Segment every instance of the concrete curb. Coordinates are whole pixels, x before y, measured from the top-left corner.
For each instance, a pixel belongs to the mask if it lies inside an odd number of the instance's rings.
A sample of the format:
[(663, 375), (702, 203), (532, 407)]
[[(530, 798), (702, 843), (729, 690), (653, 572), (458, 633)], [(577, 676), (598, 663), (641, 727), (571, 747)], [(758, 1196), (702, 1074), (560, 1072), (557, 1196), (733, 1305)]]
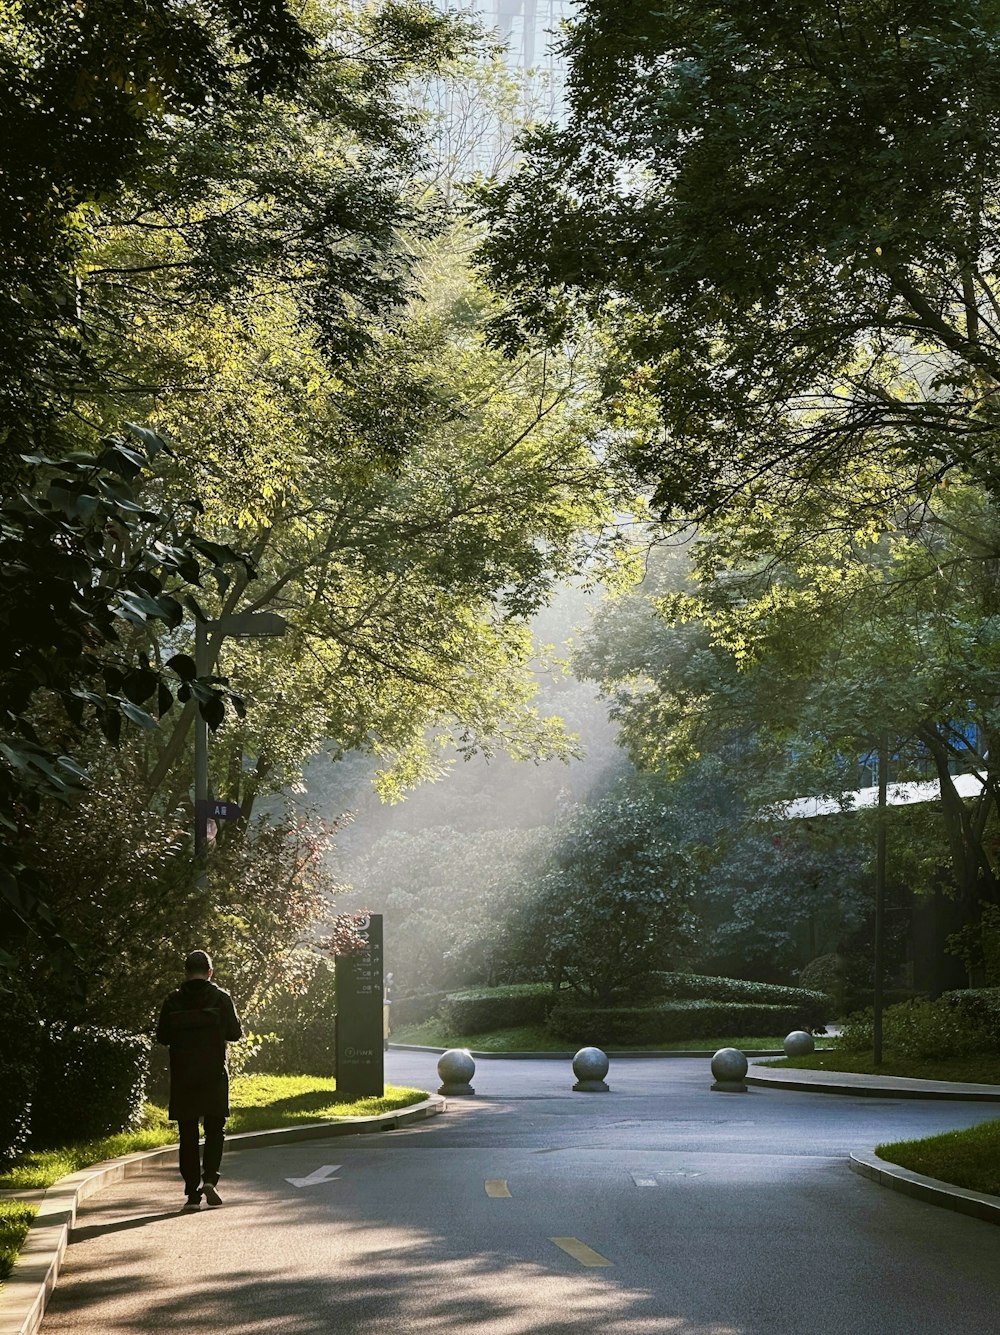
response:
[(855, 1152), (850, 1155), (849, 1165), (851, 1170), (883, 1186), (923, 1201), (995, 1224), (1000, 1224), (1000, 1197), (961, 1188), (914, 1172), (880, 1158), (873, 1152)]
[[(35, 1335), (56, 1282), (80, 1203), (110, 1185), (139, 1174), (163, 1162), (176, 1160), (177, 1143), (148, 1151), (142, 1151), (83, 1169), (61, 1179), (45, 1192), (21, 1252), (0, 1295), (0, 1335)], [(278, 1144), (392, 1130), (441, 1113), (447, 1108), (446, 1099), (433, 1095), (420, 1103), (371, 1117), (354, 1117), (283, 1128), (227, 1135), (226, 1150), (251, 1149)], [(26, 1193), (18, 1199), (37, 1198), (37, 1193)]]
[(802, 1079), (787, 1073), (782, 1068), (772, 1071), (765, 1071), (755, 1066), (746, 1077), (747, 1084), (793, 1091), (862, 1097), (950, 1100), (982, 1102), (1000, 1102), (1000, 1086), (976, 1085), (885, 1076), (856, 1076), (857, 1083), (847, 1077), (855, 1073), (819, 1072), (798, 1071)]

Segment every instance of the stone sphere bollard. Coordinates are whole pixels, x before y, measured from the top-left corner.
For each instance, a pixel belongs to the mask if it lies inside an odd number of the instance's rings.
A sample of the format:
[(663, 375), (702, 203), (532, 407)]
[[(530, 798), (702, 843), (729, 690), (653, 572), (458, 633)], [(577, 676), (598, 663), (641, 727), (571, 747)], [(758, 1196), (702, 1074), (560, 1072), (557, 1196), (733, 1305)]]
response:
[(609, 1059), (601, 1049), (594, 1047), (585, 1047), (578, 1051), (573, 1060), (572, 1067), (578, 1081), (573, 1086), (573, 1090), (579, 1092), (609, 1092), (609, 1087), (604, 1079), (609, 1069)]
[(734, 1048), (724, 1048), (715, 1053), (711, 1062), (711, 1072), (715, 1079), (710, 1089), (719, 1092), (747, 1092), (745, 1078), (748, 1068), (748, 1061), (743, 1052)]
[(474, 1095), (475, 1091), (470, 1082), (475, 1072), (475, 1063), (468, 1050), (449, 1049), (441, 1056), (437, 1064), (438, 1073), (442, 1083), (437, 1092), (442, 1095), (457, 1096)]
[(788, 1034), (783, 1042), (784, 1051), (787, 1056), (792, 1057), (807, 1055), (815, 1052), (815, 1043), (813, 1035), (807, 1031), (797, 1030)]

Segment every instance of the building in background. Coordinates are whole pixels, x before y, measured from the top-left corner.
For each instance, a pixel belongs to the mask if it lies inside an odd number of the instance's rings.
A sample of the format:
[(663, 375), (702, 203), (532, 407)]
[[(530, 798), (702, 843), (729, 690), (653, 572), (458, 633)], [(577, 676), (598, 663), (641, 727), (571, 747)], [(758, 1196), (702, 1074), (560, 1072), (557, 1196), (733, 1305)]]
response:
[(511, 72), (546, 89), (549, 115), (554, 118), (559, 114), (565, 82), (565, 61), (554, 48), (561, 22), (571, 17), (575, 8), (575, 0), (481, 0), (465, 7), (478, 15), (485, 26), (495, 29), (500, 35), (508, 51), (508, 64)]
[(421, 96), (435, 119), (442, 174), (454, 182), (478, 173), (488, 176), (504, 174), (516, 159), (513, 141), (517, 130), (527, 124), (563, 119), (567, 64), (557, 49), (561, 23), (574, 15), (577, 0), (434, 0), (440, 10), (473, 16), (504, 47), (502, 60), (482, 62), (476, 80), (448, 80), (432, 83)]

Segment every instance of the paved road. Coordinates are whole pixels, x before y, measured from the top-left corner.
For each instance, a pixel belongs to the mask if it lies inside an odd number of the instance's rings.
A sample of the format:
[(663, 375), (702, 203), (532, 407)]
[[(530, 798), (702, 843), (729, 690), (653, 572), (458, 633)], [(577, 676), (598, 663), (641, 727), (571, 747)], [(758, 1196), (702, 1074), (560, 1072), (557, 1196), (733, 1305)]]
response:
[[(85, 1208), (42, 1334), (105, 1335), (195, 1331), (223, 1335), (395, 1335), (471, 1332), (484, 1335), (953, 1335), (1000, 1333), (1000, 1229), (884, 1190), (847, 1170), (848, 1150), (984, 1121), (998, 1113), (988, 1105), (859, 1099), (763, 1090), (737, 1095), (711, 1094), (705, 1061), (620, 1061), (611, 1067), (611, 1095), (573, 1095), (565, 1062), (480, 1062), (474, 1099), (454, 1102), (445, 1116), (396, 1133), (233, 1154), (225, 1161), (225, 1208), (180, 1217), (178, 1178), (165, 1168), (102, 1193)], [(389, 1079), (434, 1087), (434, 1058), (393, 1052)], [(292, 1186), (324, 1166), (336, 1170), (322, 1183)]]

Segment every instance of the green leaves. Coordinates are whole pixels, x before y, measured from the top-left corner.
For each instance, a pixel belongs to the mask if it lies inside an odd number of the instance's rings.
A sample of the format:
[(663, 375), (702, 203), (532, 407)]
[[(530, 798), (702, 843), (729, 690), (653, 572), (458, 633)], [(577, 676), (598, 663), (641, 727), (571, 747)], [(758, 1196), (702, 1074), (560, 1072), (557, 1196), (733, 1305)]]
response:
[[(11, 832), (47, 798), (66, 802), (87, 784), (86, 767), (62, 751), (65, 743), (48, 744), (36, 722), (60, 708), (74, 738), (81, 738), (91, 718), (111, 745), (121, 744), (124, 723), (152, 733), (160, 724), (146, 706), (151, 702), (160, 718), (174, 703), (173, 679), (180, 675), (183, 690), (198, 692), (199, 706), (214, 728), (222, 723), (230, 696), (222, 679), (197, 682), (190, 658), (174, 655), (174, 672), (167, 676), (150, 655), (160, 635), (176, 630), (183, 623), (183, 570), (200, 581), (206, 568), (215, 574), (227, 563), (245, 564), (232, 549), (177, 528), (177, 542), (165, 546), (150, 537), (150, 518), (160, 527), (164, 519), (136, 501), (138, 489), (153, 482), (152, 461), (162, 452), (156, 434), (143, 430), (138, 451), (112, 435), (99, 455), (79, 452), (59, 464), (38, 460), (35, 491), (26, 489), (0, 508), (0, 676), (5, 705), (0, 720), (0, 823)], [(4, 852), (8, 869), (16, 858), (8, 846)], [(15, 898), (7, 906), (23, 918)], [(57, 738), (66, 725), (46, 730)]]
[[(996, 450), (979, 433), (986, 417), (995, 431), (992, 391), (1000, 366), (1000, 348), (989, 312), (996, 300), (997, 193), (1000, 182), (1000, 17), (989, 0), (968, 5), (961, 16), (863, 3), (832, 17), (826, 4), (732, 5), (666, 4), (655, 10), (588, 0), (569, 36), (571, 114), (564, 128), (531, 136), (522, 169), (480, 197), (490, 230), (480, 253), (514, 320), (556, 342), (593, 320), (606, 330), (627, 379), (641, 373), (658, 399), (663, 430), (638, 446), (637, 460), (656, 491), (654, 505), (669, 515), (718, 515), (762, 484), (783, 495), (835, 478), (844, 459), (878, 460), (887, 448), (928, 469), (962, 464), (996, 486)], [(925, 393), (928, 375), (942, 375), (936, 394)]]

